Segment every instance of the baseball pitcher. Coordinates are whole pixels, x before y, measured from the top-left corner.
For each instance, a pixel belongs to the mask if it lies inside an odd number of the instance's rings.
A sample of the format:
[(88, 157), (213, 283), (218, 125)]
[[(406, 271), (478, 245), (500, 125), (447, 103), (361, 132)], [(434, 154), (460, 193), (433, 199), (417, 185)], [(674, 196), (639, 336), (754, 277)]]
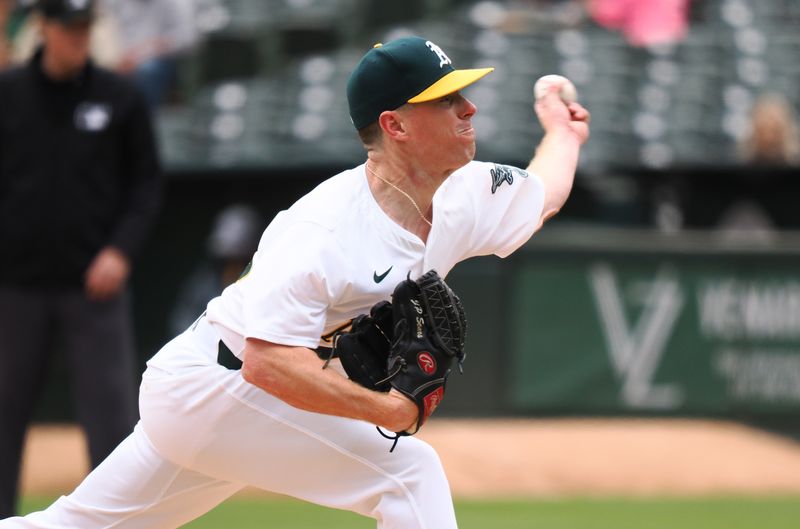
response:
[(205, 314), (150, 359), (139, 390), (141, 419), (134, 432), (74, 491), (41, 512), (0, 522), (0, 529), (62, 527), (133, 529), (177, 527), (199, 516), (247, 485), (374, 518), (381, 529), (455, 529), (457, 524), (447, 480), (438, 456), (430, 446), (414, 436), (446, 395), (447, 378), (466, 361), (467, 315), (445, 278), (458, 262), (477, 255), (508, 256), (528, 240), (563, 205), (571, 189), (580, 147), (588, 136), (589, 113), (578, 103), (562, 102), (555, 84), (534, 104), (545, 135), (526, 169), (475, 160), (475, 133), (471, 120), (478, 108), (459, 91), (491, 72), (492, 68), (456, 70), (448, 54), (431, 40), (407, 36), (370, 49), (352, 72), (347, 89), (351, 119), (368, 153), (365, 163), (330, 178), (274, 218), (265, 231), (251, 263), (241, 278), (208, 304)]

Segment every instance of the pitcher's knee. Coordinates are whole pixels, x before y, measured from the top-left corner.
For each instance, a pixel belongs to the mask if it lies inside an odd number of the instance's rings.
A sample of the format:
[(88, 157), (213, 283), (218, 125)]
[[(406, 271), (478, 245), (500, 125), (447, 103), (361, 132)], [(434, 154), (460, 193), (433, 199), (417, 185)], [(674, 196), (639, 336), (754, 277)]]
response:
[(406, 443), (402, 465), (392, 476), (392, 483), (382, 495), (374, 513), (381, 529), (401, 528), (406, 529), (443, 529), (455, 527), (455, 521), (449, 487), (439, 456), (432, 447), (423, 442), (414, 440), (413, 447)]
[(407, 456), (406, 466), (396, 475), (407, 487), (412, 488), (423, 486), (427, 483), (434, 483), (445, 479), (444, 472), (438, 453), (429, 445), (423, 442), (418, 442), (414, 444), (413, 451)]

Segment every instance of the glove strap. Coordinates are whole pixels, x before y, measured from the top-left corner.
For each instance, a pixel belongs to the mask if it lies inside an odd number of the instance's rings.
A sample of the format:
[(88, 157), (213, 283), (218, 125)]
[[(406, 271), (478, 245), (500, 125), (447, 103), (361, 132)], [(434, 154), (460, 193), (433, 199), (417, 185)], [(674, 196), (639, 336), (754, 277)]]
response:
[(332, 342), (332, 347), (330, 348), (330, 352), (324, 363), (322, 367), (323, 370), (327, 368), (332, 360), (335, 356), (337, 351), (336, 347), (338, 339), (341, 336), (342, 332), (341, 330), (337, 330), (333, 335), (331, 340)]
[(396, 377), (403, 369), (406, 365), (405, 359), (399, 358), (395, 370), (386, 377), (380, 381), (375, 384), (379, 386), (390, 381)]
[(393, 443), (389, 451), (391, 454), (396, 446), (400, 438), (409, 435), (404, 433), (394, 433), (394, 435), (390, 435), (384, 432), (380, 427), (376, 426), (378, 433), (382, 436), (387, 439), (393, 440)]

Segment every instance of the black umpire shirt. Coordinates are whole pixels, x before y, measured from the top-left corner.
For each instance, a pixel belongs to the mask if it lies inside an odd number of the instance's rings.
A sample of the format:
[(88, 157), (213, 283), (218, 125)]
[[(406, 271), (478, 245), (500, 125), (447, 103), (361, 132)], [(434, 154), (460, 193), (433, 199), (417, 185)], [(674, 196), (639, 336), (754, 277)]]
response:
[(154, 220), (160, 200), (160, 168), (150, 115), (142, 95), (130, 81), (89, 63), (76, 78), (64, 82), (51, 80), (41, 71), (42, 49), (29, 63), (0, 73), (0, 284), (43, 287), (82, 286), (85, 272), (91, 260), (101, 248), (111, 244), (133, 259), (138, 253)]

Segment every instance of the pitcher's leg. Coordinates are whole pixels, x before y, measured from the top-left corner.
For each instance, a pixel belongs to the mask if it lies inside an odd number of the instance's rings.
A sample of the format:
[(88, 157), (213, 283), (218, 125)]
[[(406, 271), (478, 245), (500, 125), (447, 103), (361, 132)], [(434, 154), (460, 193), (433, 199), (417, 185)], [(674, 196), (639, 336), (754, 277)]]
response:
[(68, 496), (63, 496), (45, 510), (20, 517), (0, 521), (0, 529), (99, 529), (103, 528), (124, 529), (163, 529), (176, 528), (200, 516), (242, 488), (241, 484), (216, 480), (181, 467), (160, 457), (138, 424), (133, 433), (127, 438)]
[[(372, 424), (299, 410), (245, 382), (237, 371), (228, 371), (218, 366), (197, 369), (192, 375), (165, 376), (153, 380), (146, 372), (141, 397), (142, 424), (156, 447), (166, 456), (189, 468), (224, 481), (241, 482), (322, 505), (353, 511), (377, 519), (380, 529), (456, 529), (456, 522), (448, 484), (438, 456), (430, 446), (414, 437), (401, 439), (396, 449), (390, 454), (391, 442), (381, 437)], [(192, 431), (190, 440), (179, 432)]]

